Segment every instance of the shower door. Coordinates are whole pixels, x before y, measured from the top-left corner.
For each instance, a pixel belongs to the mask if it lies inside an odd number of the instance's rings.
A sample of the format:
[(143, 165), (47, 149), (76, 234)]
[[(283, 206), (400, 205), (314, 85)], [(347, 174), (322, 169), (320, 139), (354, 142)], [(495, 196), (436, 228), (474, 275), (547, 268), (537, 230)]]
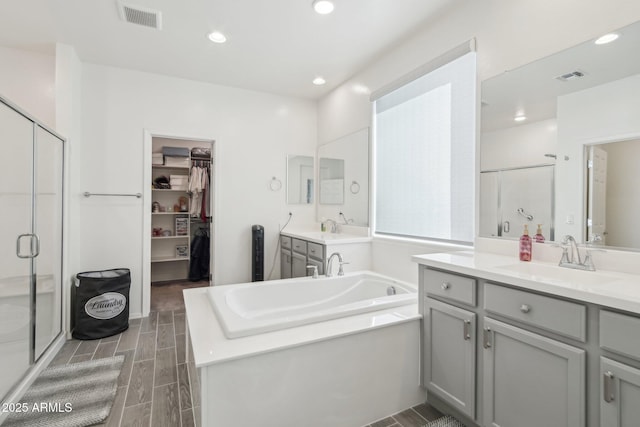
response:
[(0, 223), (0, 400), (4, 401), (62, 331), (61, 295), (62, 287), (62, 242), (63, 140), (45, 129), (27, 115), (0, 99), (0, 207), (3, 211)]
[(529, 234), (533, 237), (539, 223), (543, 234), (547, 240), (554, 240), (554, 165), (538, 165), (526, 167), (486, 171), (482, 171), (480, 175), (480, 236), (489, 237), (519, 238), (523, 232), (524, 224), (528, 225)]

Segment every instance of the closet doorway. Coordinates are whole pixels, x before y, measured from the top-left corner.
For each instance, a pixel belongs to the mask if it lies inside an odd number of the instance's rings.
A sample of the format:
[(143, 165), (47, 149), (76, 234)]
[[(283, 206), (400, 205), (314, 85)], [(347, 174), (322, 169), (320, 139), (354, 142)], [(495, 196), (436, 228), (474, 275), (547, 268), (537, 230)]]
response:
[(213, 140), (150, 134), (145, 134), (145, 236), (143, 294), (143, 312), (145, 316), (151, 311), (183, 309), (184, 305), (182, 291), (189, 288), (211, 286), (214, 268), (213, 248), (214, 234), (213, 229), (215, 182), (215, 144)]

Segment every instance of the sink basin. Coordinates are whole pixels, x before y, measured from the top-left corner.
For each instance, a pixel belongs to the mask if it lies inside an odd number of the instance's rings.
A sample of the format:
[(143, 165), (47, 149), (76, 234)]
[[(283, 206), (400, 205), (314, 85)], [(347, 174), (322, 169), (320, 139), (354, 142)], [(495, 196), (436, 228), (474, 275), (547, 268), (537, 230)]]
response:
[(526, 263), (522, 263), (512, 264), (498, 267), (496, 268), (521, 275), (529, 276), (535, 280), (545, 280), (560, 281), (589, 286), (603, 284), (617, 280), (617, 277), (606, 275), (591, 271), (577, 270), (563, 267), (533, 263)]

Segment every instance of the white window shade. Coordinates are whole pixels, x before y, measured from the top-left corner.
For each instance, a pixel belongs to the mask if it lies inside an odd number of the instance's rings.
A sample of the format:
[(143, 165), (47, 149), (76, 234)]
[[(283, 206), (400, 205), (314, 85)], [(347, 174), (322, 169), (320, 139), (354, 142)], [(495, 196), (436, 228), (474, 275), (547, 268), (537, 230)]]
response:
[(375, 100), (375, 233), (472, 243), (474, 234), (474, 188), (476, 97), (476, 63), (475, 52), (470, 52)]

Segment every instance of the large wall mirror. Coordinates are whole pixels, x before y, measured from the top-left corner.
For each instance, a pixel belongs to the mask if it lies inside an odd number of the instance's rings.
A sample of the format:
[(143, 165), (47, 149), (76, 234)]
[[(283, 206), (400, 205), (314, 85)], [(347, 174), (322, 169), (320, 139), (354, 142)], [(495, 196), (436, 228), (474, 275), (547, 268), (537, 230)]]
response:
[(312, 156), (290, 155), (287, 158), (287, 204), (313, 204), (314, 179), (314, 159)]
[(637, 53), (640, 42), (640, 22), (614, 31), (619, 37), (610, 43), (596, 44), (594, 39), (482, 82), (482, 129), (480, 151), (480, 237), (519, 238), (526, 223), (533, 235), (539, 223), (547, 240), (560, 240), (569, 233), (579, 241), (619, 248), (640, 250), (640, 233), (635, 214), (640, 203), (640, 191), (636, 186), (640, 153), (640, 57)]
[(318, 147), (319, 169), (318, 174), (319, 178), (317, 220), (333, 219), (339, 223), (360, 226), (368, 226), (369, 208), (369, 129), (366, 128)]

